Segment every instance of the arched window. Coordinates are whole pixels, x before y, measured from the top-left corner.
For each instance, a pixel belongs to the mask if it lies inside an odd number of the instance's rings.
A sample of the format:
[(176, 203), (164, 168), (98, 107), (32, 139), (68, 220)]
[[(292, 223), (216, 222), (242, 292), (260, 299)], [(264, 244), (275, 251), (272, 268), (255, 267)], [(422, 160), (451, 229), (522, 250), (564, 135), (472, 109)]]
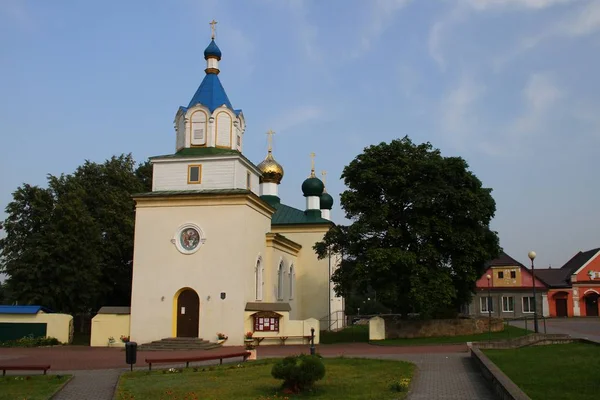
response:
[(283, 300), (284, 277), (284, 275), (283, 262), (282, 261), (279, 265), (278, 270), (278, 282), (277, 293), (277, 297), (279, 300)]
[(295, 277), (294, 266), (292, 265), (290, 266), (289, 275), (289, 299), (292, 300), (294, 296), (295, 292)]
[(263, 269), (262, 264), (260, 259), (257, 260), (255, 271), (255, 288), (256, 300), (262, 300), (263, 296)]

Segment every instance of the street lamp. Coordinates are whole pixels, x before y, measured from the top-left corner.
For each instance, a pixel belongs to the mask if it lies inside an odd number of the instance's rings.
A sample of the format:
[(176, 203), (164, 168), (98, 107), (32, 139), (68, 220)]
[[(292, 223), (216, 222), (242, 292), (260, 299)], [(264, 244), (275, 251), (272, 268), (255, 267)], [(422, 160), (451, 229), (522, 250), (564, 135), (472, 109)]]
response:
[(534, 324), (534, 329), (535, 333), (538, 333), (538, 322), (537, 317), (536, 302), (537, 304), (536, 297), (535, 272), (534, 265), (534, 260), (536, 257), (536, 253), (533, 251), (531, 251), (527, 254), (531, 261), (532, 277), (533, 277), (532, 281), (533, 281), (532, 285), (533, 289), (533, 302)]
[(491, 341), (491, 297), (490, 286), (491, 276), (492, 275), (488, 274), (486, 276), (488, 284), (488, 296), (487, 300), (488, 318), (488, 340)]

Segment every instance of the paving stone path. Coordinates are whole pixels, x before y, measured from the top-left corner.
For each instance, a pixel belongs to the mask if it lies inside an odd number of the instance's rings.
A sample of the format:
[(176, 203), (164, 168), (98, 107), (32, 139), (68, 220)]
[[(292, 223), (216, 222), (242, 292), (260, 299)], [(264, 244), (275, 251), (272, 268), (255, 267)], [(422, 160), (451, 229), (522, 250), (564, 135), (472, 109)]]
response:
[[(415, 363), (418, 368), (408, 400), (495, 400), (494, 396), (471, 361), (468, 353), (450, 353), (448, 354), (432, 354), (360, 355), (355, 357), (403, 360)], [(73, 380), (54, 399), (61, 400), (112, 400), (119, 375), (126, 369), (109, 369), (111, 370), (64, 371), (60, 373), (74, 374)]]

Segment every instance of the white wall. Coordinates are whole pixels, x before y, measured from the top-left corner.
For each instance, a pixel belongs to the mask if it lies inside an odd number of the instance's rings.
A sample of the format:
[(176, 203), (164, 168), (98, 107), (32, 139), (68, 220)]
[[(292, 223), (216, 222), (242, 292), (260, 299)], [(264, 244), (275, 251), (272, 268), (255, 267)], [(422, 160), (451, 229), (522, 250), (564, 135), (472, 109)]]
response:
[[(183, 161), (155, 162), (153, 168), (153, 191), (172, 190), (188, 190), (216, 189), (235, 188), (234, 174), (236, 159), (190, 159)], [(195, 165), (199, 164), (202, 165), (201, 184), (188, 184), (188, 165)]]
[[(257, 257), (265, 252), (265, 235), (270, 229), (270, 219), (247, 205), (227, 205), (227, 199), (220, 199), (220, 205), (204, 205), (161, 207), (137, 205), (136, 220), (131, 315), (131, 339), (141, 344), (175, 335), (176, 320), (173, 315), (174, 294), (183, 287), (193, 288), (200, 297), (200, 313), (199, 336), (207, 340), (216, 341), (216, 332), (222, 332), (229, 336), (228, 345), (239, 345), (243, 344), (244, 322), (244, 310), (247, 302), (255, 301), (254, 284), (254, 269)], [(171, 241), (181, 225), (190, 222), (199, 225), (206, 236), (206, 241), (196, 253), (189, 255), (181, 254)], [(220, 292), (226, 292), (226, 299), (221, 301)]]

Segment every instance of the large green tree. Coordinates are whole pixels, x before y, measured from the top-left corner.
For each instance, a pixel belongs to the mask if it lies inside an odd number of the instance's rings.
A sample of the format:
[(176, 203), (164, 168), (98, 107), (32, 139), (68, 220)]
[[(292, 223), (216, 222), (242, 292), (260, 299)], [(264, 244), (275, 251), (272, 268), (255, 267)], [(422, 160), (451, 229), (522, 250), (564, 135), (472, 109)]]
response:
[(491, 195), (491, 189), (482, 187), (481, 181), (469, 170), (466, 162), (460, 157), (445, 157), (429, 143), (416, 145), (407, 136), (401, 139), (368, 147), (343, 170), (342, 178), (348, 189), (341, 194), (341, 206), (352, 223), (347, 226), (336, 226), (326, 234), (323, 241), (314, 245), (319, 257), (325, 257), (330, 250), (342, 255), (340, 265), (332, 277), (337, 293), (342, 296), (375, 290), (378, 301), (395, 312), (404, 314), (417, 313), (424, 318), (440, 316), (471, 300), (477, 278), (483, 273), (485, 262), (496, 257), (500, 250), (497, 234), (490, 229), (489, 224), (495, 213), (495, 202)]
[(7, 218), (2, 224), (7, 236), (0, 241), (0, 270), (8, 276), (5, 286), (6, 302), (18, 302), (22, 304), (40, 304), (58, 311), (73, 313), (84, 313), (93, 311), (104, 305), (128, 305), (130, 300), (132, 269), (134, 222), (134, 203), (130, 194), (151, 190), (151, 170), (148, 162), (137, 166), (130, 154), (113, 157), (101, 164), (87, 161), (72, 174), (58, 176), (48, 175), (48, 188), (42, 188), (24, 184), (13, 193), (13, 200), (6, 208)]

